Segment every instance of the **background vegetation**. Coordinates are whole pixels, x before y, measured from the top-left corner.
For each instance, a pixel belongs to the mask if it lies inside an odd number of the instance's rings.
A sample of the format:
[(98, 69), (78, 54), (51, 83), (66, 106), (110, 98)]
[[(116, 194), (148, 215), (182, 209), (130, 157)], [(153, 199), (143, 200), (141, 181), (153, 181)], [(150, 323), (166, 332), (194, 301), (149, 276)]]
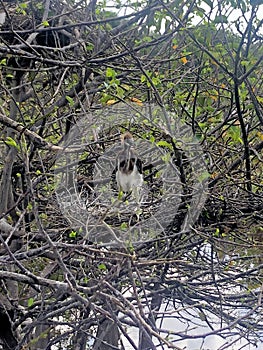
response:
[[(0, 124), (1, 149), (0, 214), (0, 336), (3, 349), (183, 349), (188, 339), (194, 339), (199, 349), (207, 348), (206, 341), (211, 335), (221, 335), (221, 345), (213, 345), (213, 349), (246, 349), (262, 342), (263, 333), (262, 312), (262, 272), (263, 202), (262, 194), (263, 102), (262, 77), (263, 73), (262, 12), (261, 0), (188, 1), (95, 1), (32, 0), (28, 1), (1, 1), (0, 20)], [(62, 149), (65, 138), (80, 119), (120, 103), (137, 110), (152, 103), (168, 111), (191, 129), (203, 150), (208, 174), (207, 200), (195, 225), (186, 231), (182, 230), (187, 200), (183, 200), (175, 219), (161, 236), (138, 246), (120, 249), (108, 248), (86, 241), (83, 234), (61, 212), (55, 193), (54, 174), (56, 155)], [(165, 141), (162, 145), (171, 155), (179, 172), (186, 199), (190, 185), (187, 181), (188, 162), (180, 148), (162, 129), (148, 123), (137, 125), (135, 120), (99, 132), (94, 131), (94, 138), (87, 148), (76, 179), (80, 188), (92, 191), (92, 169), (98, 158), (111, 142), (118, 140), (120, 130), (131, 129), (139, 139), (150, 138), (153, 143)], [(151, 168), (149, 164), (145, 171), (149, 175)]]

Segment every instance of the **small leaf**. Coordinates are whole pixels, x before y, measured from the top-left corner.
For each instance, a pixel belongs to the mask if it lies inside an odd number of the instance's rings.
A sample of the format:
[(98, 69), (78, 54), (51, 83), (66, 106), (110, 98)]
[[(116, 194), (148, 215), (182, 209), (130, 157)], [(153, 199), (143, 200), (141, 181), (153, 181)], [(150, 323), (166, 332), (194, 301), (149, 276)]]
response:
[(149, 140), (149, 142), (154, 143), (155, 142), (155, 138), (154, 135), (150, 135)]
[(145, 75), (141, 75), (141, 81), (143, 84), (146, 80), (147, 82), (147, 77)]
[(44, 27), (49, 27), (49, 22), (47, 21), (43, 21), (42, 24)]
[(68, 96), (66, 96), (66, 99), (69, 103), (70, 107), (73, 107), (74, 105), (74, 99), (72, 97)]
[(223, 15), (218, 15), (220, 16), (216, 16), (214, 20), (214, 23), (228, 23), (228, 21), (227, 16)]
[(119, 191), (118, 196), (118, 200), (121, 200), (123, 196), (123, 191)]
[(40, 213), (39, 215), (39, 219), (40, 218), (44, 220), (48, 218), (47, 214), (45, 213)]
[(33, 305), (34, 301), (34, 299), (33, 298), (29, 298), (27, 303), (29, 308), (30, 307)]
[(108, 270), (107, 269), (106, 265), (104, 263), (100, 263), (98, 266), (99, 270), (104, 271)]
[(116, 76), (116, 71), (113, 69), (109, 67), (107, 67), (106, 72), (106, 77), (109, 78), (115, 78)]
[(26, 9), (28, 7), (26, 2), (25, 3), (21, 3), (19, 6), (21, 7), (19, 8)]
[(181, 59), (182, 63), (185, 64), (189, 61), (187, 59), (184, 55)]
[(155, 144), (158, 146), (166, 147), (173, 151), (173, 146), (169, 143), (167, 141), (161, 140), (163, 141), (159, 141)]
[(210, 0), (202, 0), (211, 8), (213, 8), (213, 2)]
[(126, 230), (128, 226), (126, 222), (121, 223), (121, 227), (120, 225), (121, 230), (125, 230), (124, 231)]
[(84, 284), (85, 283), (88, 283), (89, 281), (89, 279), (86, 275), (83, 279)]
[(116, 103), (117, 103), (117, 101), (113, 99), (111, 99), (107, 101), (106, 104), (108, 105), (112, 105)]
[(238, 126), (234, 125), (232, 126), (228, 129), (227, 136), (231, 138), (234, 144), (241, 143), (242, 145), (243, 141), (242, 138), (240, 136), (240, 130)]
[(86, 50), (88, 51), (92, 51), (94, 48), (94, 44), (90, 43), (87, 43), (86, 46)]
[(210, 178), (210, 173), (207, 171), (202, 172), (198, 177), (198, 180), (201, 181), (208, 180), (206, 179)]
[(76, 231), (72, 231), (69, 233), (69, 237), (72, 238), (76, 238), (77, 234), (77, 232)]
[(214, 233), (214, 237), (219, 237), (220, 232), (219, 228), (216, 228), (215, 232)]
[(259, 130), (257, 133), (257, 136), (261, 139), (259, 140), (263, 141), (263, 132), (262, 134)]
[(132, 96), (131, 101), (134, 102), (140, 106), (144, 106), (143, 105), (142, 101), (137, 98), (133, 97)]
[(28, 203), (27, 208), (28, 211), (30, 211), (34, 208), (33, 207), (32, 203)]
[(10, 146), (14, 147), (19, 150), (19, 147), (14, 139), (10, 137), (7, 137), (5, 141), (6, 144)]

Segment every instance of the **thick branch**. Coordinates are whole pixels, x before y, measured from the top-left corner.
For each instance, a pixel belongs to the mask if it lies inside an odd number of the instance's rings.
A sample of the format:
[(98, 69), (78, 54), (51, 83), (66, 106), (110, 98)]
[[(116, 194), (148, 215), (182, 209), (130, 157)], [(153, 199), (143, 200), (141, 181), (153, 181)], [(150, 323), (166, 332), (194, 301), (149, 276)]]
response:
[(62, 147), (53, 145), (45, 140), (36, 133), (30, 130), (29, 130), (25, 127), (17, 122), (2, 114), (0, 114), (0, 123), (4, 124), (4, 125), (13, 129), (17, 131), (22, 134), (23, 133), (36, 145), (40, 148), (53, 151), (55, 152), (62, 151), (67, 151)]

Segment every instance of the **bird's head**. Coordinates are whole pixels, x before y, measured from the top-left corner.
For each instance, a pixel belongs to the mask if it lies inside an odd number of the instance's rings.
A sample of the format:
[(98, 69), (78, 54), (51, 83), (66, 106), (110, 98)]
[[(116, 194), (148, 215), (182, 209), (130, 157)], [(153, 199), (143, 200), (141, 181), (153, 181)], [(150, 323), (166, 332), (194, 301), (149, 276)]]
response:
[(134, 146), (134, 140), (132, 134), (129, 132), (125, 132), (125, 133), (121, 135), (121, 143), (125, 149), (128, 148), (130, 148)]

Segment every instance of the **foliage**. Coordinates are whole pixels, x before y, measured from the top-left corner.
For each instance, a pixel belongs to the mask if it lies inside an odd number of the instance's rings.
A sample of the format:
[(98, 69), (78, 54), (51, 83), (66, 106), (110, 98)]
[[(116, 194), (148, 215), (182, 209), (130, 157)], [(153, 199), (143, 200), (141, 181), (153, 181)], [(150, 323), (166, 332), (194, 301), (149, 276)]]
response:
[[(3, 2), (0, 47), (0, 150), (1, 181), (0, 186), (0, 322), (7, 324), (6, 336), (0, 335), (4, 347), (15, 349), (117, 349), (132, 349), (182, 348), (188, 339), (206, 340), (211, 335), (220, 334), (224, 340), (221, 350), (233, 341), (237, 349), (247, 345), (259, 344), (262, 337), (262, 174), (263, 123), (262, 62), (263, 56), (261, 2), (244, 0), (202, 1), (112, 1), (110, 6), (104, 1), (49, 1), (33, 0), (29, 2)], [(54, 172), (64, 165), (56, 163), (57, 154), (66, 153), (64, 146), (78, 122), (100, 112), (121, 104), (134, 113), (104, 128), (92, 123), (88, 124), (92, 134), (80, 156), (74, 185), (89, 202), (95, 192), (92, 175), (105, 150), (112, 150), (121, 131), (131, 130), (139, 141), (149, 143), (155, 147), (152, 156), (157, 162), (149, 162), (145, 151), (144, 177), (152, 195), (152, 206), (143, 212), (137, 210), (136, 215), (147, 218), (156, 211), (165, 195), (160, 178), (161, 166), (157, 164), (158, 156), (164, 163), (174, 162), (183, 195), (179, 208), (169, 227), (156, 237), (137, 246), (130, 242), (120, 249), (100, 245), (87, 239), (85, 229), (63, 215), (57, 199)], [(184, 230), (183, 224), (192, 188), (191, 176), (196, 170), (189, 165), (197, 155), (192, 151), (190, 160), (182, 150), (183, 141), (170, 136), (168, 126), (160, 125), (159, 115), (153, 112), (152, 119), (141, 119), (142, 108), (156, 105), (170, 113), (172, 126), (178, 120), (190, 129), (204, 152), (207, 171), (198, 172), (200, 181), (208, 180), (207, 200), (194, 225)], [(134, 221), (118, 217), (106, 222), (108, 230), (114, 222), (124, 233)], [(113, 198), (108, 198), (110, 208), (122, 201), (129, 206), (129, 199), (121, 192)], [(194, 325), (207, 325), (209, 329), (194, 335), (187, 330)], [(110, 178), (100, 188), (100, 196), (104, 198)], [(169, 327), (165, 322), (170, 316), (179, 328)], [(140, 334), (135, 340), (129, 333), (131, 326)], [(97, 215), (104, 206), (91, 207)]]

